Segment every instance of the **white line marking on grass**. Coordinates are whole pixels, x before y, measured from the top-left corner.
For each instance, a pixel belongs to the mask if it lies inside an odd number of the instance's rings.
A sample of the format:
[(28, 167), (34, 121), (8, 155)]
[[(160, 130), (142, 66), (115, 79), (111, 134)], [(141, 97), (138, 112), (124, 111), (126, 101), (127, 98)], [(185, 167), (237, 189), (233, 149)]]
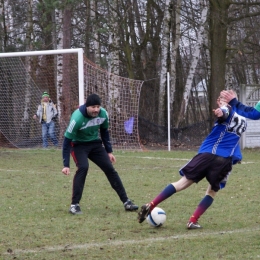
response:
[(242, 161), (241, 164), (251, 164), (256, 162), (246, 162)]
[[(162, 160), (167, 160), (182, 161), (188, 161), (192, 159), (193, 158), (186, 159), (188, 158), (184, 159), (186, 158), (171, 158), (155, 157), (148, 157), (136, 156), (132, 157), (120, 155), (116, 155), (116, 157), (131, 158), (144, 159), (155, 160), (153, 159)], [(247, 161), (249, 162), (242, 161), (241, 164), (246, 164), (257, 163), (253, 161)]]
[(191, 158), (187, 159), (183, 158), (170, 158), (154, 157), (148, 157), (136, 156), (132, 157), (131, 155), (131, 157), (127, 156), (116, 155), (116, 157), (132, 158), (143, 159), (147, 159), (152, 160), (156, 159), (161, 160), (177, 160), (184, 161), (191, 160)]
[(35, 249), (27, 249), (29, 250), (22, 249), (18, 249), (12, 250), (12, 253), (7, 253), (9, 252), (4, 253), (5, 255), (10, 254), (16, 254), (35, 253), (46, 252), (66, 250), (84, 249), (88, 249), (98, 247), (107, 247), (123, 245), (129, 244), (129, 245), (150, 243), (153, 242), (158, 242), (171, 239), (171, 240), (183, 238), (181, 239), (189, 239), (193, 238), (211, 236), (231, 234), (251, 232), (260, 231), (260, 228), (256, 228), (252, 229), (242, 229), (227, 231), (208, 232), (204, 232), (188, 231), (192, 233), (186, 234), (167, 237), (162, 237), (150, 238), (139, 240), (124, 240), (104, 242), (98, 243), (94, 243), (80, 244), (76, 245), (70, 244), (62, 246), (61, 245), (48, 247), (44, 247)]
[(22, 170), (16, 170), (4, 169), (0, 169), (0, 171), (11, 172), (18, 172)]

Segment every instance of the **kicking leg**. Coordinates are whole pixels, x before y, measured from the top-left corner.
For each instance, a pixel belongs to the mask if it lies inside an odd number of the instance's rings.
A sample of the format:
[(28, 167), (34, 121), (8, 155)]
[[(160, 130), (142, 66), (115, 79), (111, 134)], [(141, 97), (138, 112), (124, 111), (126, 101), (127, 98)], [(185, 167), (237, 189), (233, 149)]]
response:
[(141, 224), (153, 209), (155, 207), (160, 203), (171, 196), (175, 193), (184, 189), (185, 189), (190, 186), (193, 182), (192, 180), (188, 180), (185, 176), (178, 181), (174, 183), (172, 183), (165, 187), (165, 189), (160, 192), (151, 202), (146, 204), (142, 206), (140, 211), (138, 214), (138, 222)]

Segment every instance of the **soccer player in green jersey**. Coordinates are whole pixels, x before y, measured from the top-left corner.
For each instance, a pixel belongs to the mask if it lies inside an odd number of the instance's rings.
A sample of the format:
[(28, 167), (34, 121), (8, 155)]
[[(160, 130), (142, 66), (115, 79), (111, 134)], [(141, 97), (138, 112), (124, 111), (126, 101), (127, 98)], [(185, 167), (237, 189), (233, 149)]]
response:
[(88, 159), (95, 163), (105, 174), (111, 186), (117, 193), (124, 206), (125, 210), (134, 211), (138, 209), (138, 206), (133, 203), (128, 197), (122, 182), (117, 172), (113, 167), (112, 163), (116, 162), (110, 141), (109, 133), (108, 129), (109, 125), (109, 119), (107, 111), (102, 107), (100, 97), (96, 94), (92, 94), (87, 97), (86, 103), (73, 112), (70, 122), (64, 135), (63, 148), (62, 152), (63, 158), (63, 163), (64, 167), (61, 172), (68, 176), (70, 172), (70, 154), (71, 154), (77, 167), (73, 182), (72, 199), (69, 212), (73, 214), (82, 214), (79, 203), (80, 203), (89, 166)]

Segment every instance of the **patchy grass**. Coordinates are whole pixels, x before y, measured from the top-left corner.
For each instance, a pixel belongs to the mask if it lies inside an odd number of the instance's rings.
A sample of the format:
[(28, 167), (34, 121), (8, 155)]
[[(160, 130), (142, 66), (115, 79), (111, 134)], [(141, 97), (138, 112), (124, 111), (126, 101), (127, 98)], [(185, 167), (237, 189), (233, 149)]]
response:
[[(260, 233), (259, 196), (259, 189), (260, 179), (259, 172), (260, 164), (258, 150), (245, 150), (243, 163), (234, 167), (226, 188), (219, 193), (211, 207), (199, 220), (204, 229), (190, 231), (186, 229), (186, 223), (206, 191), (207, 182), (203, 181), (182, 192), (176, 194), (159, 205), (167, 214), (166, 223), (160, 228), (152, 228), (145, 222), (139, 225), (136, 212), (125, 212), (122, 203), (110, 186), (104, 174), (96, 166), (91, 163), (81, 203), (82, 215), (73, 216), (68, 213), (70, 203), (72, 182), (75, 169), (73, 161), (70, 176), (65, 176), (61, 173), (62, 163), (60, 150), (30, 150), (0, 149), (0, 189), (1, 223), (0, 250), (1, 259), (160, 259), (260, 259), (260, 248), (259, 237)], [(129, 196), (140, 206), (154, 198), (166, 185), (179, 179), (178, 169), (195, 155), (196, 151), (171, 151), (123, 152), (117, 151), (115, 155), (117, 159), (115, 166), (120, 175)]]

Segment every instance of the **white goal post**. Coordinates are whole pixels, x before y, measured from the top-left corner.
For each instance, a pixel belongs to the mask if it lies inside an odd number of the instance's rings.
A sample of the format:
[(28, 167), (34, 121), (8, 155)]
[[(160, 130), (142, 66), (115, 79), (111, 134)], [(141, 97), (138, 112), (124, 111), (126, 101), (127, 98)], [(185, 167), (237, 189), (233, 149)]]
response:
[[(138, 131), (138, 116), (140, 92), (143, 81), (134, 80), (118, 76), (108, 72), (94, 64), (85, 57), (83, 53), (83, 49), (70, 49), (39, 51), (6, 53), (0, 53), (0, 147), (9, 147), (24, 148), (41, 147), (42, 143), (41, 132), (41, 124), (32, 119), (41, 101), (41, 96), (44, 91), (48, 91), (51, 98), (57, 106), (58, 114), (56, 121), (56, 133), (59, 140), (59, 146), (62, 145), (63, 134), (69, 121), (70, 115), (80, 105), (84, 103), (87, 96), (92, 93), (98, 93), (102, 100), (102, 105), (108, 111), (110, 118), (110, 131), (111, 139), (114, 149), (128, 149), (132, 150), (141, 149)], [(48, 145), (53, 145), (50, 141)]]
[(78, 76), (79, 96), (79, 104), (83, 104), (84, 102), (84, 90), (83, 71), (84, 67), (83, 56), (83, 50), (82, 48), (79, 48), (75, 49), (66, 49), (56, 50), (36, 51), (20, 52), (4, 53), (0, 53), (0, 58), (9, 57), (19, 57), (28, 56), (26, 57), (32, 56), (51, 55), (75, 53), (77, 53), (78, 59)]

